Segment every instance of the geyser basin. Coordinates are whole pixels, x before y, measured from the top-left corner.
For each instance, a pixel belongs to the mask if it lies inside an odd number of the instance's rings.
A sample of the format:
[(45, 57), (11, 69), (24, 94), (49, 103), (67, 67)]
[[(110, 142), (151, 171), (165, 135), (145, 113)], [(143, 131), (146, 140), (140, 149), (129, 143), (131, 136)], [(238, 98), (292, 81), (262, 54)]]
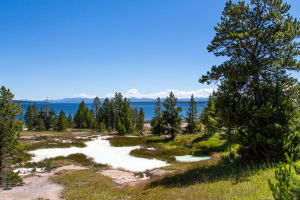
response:
[(108, 138), (104, 136), (97, 139), (97, 140), (86, 142), (87, 147), (83, 148), (74, 147), (68, 148), (61, 148), (41, 149), (27, 152), (36, 155), (32, 159), (33, 162), (38, 162), (47, 158), (51, 158), (59, 156), (66, 156), (77, 153), (82, 153), (89, 157), (93, 158), (95, 162), (104, 164), (108, 164), (115, 168), (123, 168), (127, 170), (134, 171), (143, 171), (161, 167), (169, 165), (167, 163), (159, 160), (149, 160), (149, 159), (133, 157), (129, 155), (130, 151), (134, 149), (140, 148), (140, 146), (126, 147), (114, 147), (110, 146), (109, 140), (102, 140), (102, 138)]
[(186, 162), (193, 162), (197, 161), (206, 160), (212, 158), (209, 156), (197, 156), (189, 155), (186, 155), (182, 156), (173, 156), (175, 157), (177, 161)]

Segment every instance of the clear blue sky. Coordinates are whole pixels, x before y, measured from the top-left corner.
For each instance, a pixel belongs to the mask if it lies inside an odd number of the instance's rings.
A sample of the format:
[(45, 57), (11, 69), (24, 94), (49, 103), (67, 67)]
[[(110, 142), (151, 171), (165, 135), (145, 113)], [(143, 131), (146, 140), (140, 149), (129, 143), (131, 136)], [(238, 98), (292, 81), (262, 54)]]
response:
[[(79, 96), (92, 97), (96, 95), (103, 97), (116, 92), (127, 93), (141, 97), (154, 97), (158, 93), (163, 96), (168, 90), (177, 90), (180, 97), (189, 96), (192, 90), (199, 96), (207, 95), (210, 90), (203, 91), (203, 89), (216, 88), (216, 85), (201, 85), (197, 80), (213, 66), (222, 63), (225, 59), (216, 57), (207, 51), (207, 46), (215, 35), (214, 27), (220, 21), (220, 17), (225, 5), (226, 0), (130, 0), (101, 0), (90, 1), (42, 0), (19, 1), (1, 0), (0, 5), (0, 84), (10, 89), (15, 94), (15, 98), (40, 100), (45, 98), (56, 99)], [(290, 13), (300, 20), (300, 0), (284, 0), (292, 6)], [(294, 77), (299, 78), (299, 74), (293, 73)]]

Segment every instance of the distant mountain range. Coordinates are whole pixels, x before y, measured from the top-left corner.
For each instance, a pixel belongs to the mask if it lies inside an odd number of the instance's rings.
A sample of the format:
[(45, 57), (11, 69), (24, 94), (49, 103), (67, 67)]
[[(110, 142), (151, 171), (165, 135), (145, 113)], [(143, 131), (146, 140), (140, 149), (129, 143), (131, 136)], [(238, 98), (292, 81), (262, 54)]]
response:
[[(83, 101), (86, 103), (93, 103), (94, 99), (95, 98), (82, 98), (76, 97), (78, 98), (68, 98), (53, 100), (49, 100), (49, 103), (80, 103)], [(130, 102), (134, 102), (147, 103), (156, 102), (156, 99), (146, 98), (139, 98), (131, 97), (133, 98), (129, 98)], [(23, 99), (19, 99), (21, 100), (13, 100), (14, 102), (25, 103), (32, 103), (34, 102), (39, 103), (43, 103), (46, 101), (38, 101)], [(208, 100), (208, 98), (201, 98), (195, 97), (195, 101), (198, 102), (207, 102)], [(190, 100), (190, 98), (181, 98), (183, 99), (178, 99), (178, 102), (189, 102)], [(103, 103), (105, 99), (106, 98), (100, 98), (101, 102)], [(164, 101), (165, 99), (166, 98), (161, 98), (161, 101)]]

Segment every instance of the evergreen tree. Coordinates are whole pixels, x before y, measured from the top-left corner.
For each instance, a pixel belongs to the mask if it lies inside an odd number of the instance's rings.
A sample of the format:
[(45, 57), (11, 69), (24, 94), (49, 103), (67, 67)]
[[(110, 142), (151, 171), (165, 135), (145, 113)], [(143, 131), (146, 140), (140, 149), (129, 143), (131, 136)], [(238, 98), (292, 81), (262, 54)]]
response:
[(145, 114), (142, 107), (141, 106), (138, 117), (137, 130), (141, 132), (144, 131), (144, 124)]
[(122, 115), (120, 115), (122, 118), (123, 119), (127, 134), (128, 133), (132, 133), (134, 128), (133, 114), (132, 110), (130, 106), (130, 104), (127, 98), (124, 98), (123, 109)]
[(220, 131), (220, 129), (222, 126), (219, 118), (218, 117), (218, 113), (215, 106), (215, 99), (212, 94), (211, 96), (210, 94), (208, 101), (207, 106), (203, 108), (201, 115), (201, 119), (200, 119), (202, 123), (205, 127), (205, 131), (207, 135), (211, 137), (212, 136), (218, 131)]
[(151, 120), (150, 124), (152, 133), (157, 135), (161, 135), (165, 133), (165, 128), (164, 126), (165, 122), (163, 116), (163, 110), (160, 99), (158, 96), (155, 106), (154, 111), (154, 115), (152, 119)]
[(37, 125), (39, 124), (39, 120), (40, 116), (39, 110), (35, 102), (34, 103), (32, 107), (32, 109), (34, 117), (33, 125), (34, 129), (37, 129)]
[(277, 165), (277, 169), (275, 171), (275, 178), (277, 182), (273, 183), (272, 183), (269, 178), (269, 185), (273, 195), (274, 199), (279, 200), (292, 200), (299, 199), (300, 195), (300, 180), (299, 176), (300, 174), (300, 169), (299, 165), (295, 164), (295, 162), (293, 162), (293, 155), (289, 158), (286, 153), (287, 163), (288, 164), (281, 163), (281, 162)]
[(98, 96), (96, 96), (92, 105), (92, 111), (95, 117), (96, 118), (97, 118), (99, 109), (101, 106), (101, 102)]
[(20, 119), (20, 116), (24, 113), (19, 103), (16, 105), (12, 100), (14, 96), (9, 90), (2, 86), (0, 92), (0, 185), (8, 187), (10, 184), (23, 182), (18, 175), (19, 174), (12, 171), (12, 164), (16, 164), (14, 163), (21, 158), (20, 151), (20, 145), (18, 139), (23, 127), (23, 123)]
[(110, 124), (110, 106), (111, 108), (110, 104), (110, 100), (106, 97), (103, 104), (103, 117), (104, 123), (106, 124), (106, 128), (107, 130)]
[(113, 99), (112, 99), (109, 106), (109, 116), (108, 127), (112, 128), (110, 129), (114, 131), (117, 129), (118, 129), (118, 122), (115, 109), (116, 109), (115, 103)]
[(80, 128), (88, 128), (95, 129), (97, 124), (92, 109), (91, 111), (89, 110), (83, 100), (80, 104), (76, 114), (74, 115), (74, 119), (75, 127)]
[(29, 104), (26, 111), (24, 118), (25, 119), (25, 123), (29, 131), (32, 131), (34, 126), (34, 111), (31, 105)]
[(132, 109), (133, 115), (133, 120), (135, 125), (137, 125), (138, 121), (138, 112), (139, 114), (137, 107), (135, 107)]
[(172, 139), (174, 139), (181, 129), (181, 116), (178, 114), (183, 111), (182, 110), (181, 107), (176, 107), (177, 105), (177, 99), (174, 95), (172, 91), (171, 92), (168, 97), (164, 100), (163, 107), (164, 105), (165, 109), (163, 112), (163, 118), (165, 122), (165, 128), (168, 134), (170, 134)]
[(68, 127), (71, 128), (73, 127), (73, 121), (71, 113), (70, 113), (68, 117)]
[[(286, 151), (290, 155), (294, 150), (295, 158), (300, 157), (299, 138), (299, 119), (294, 97), (299, 92), (296, 79), (290, 78), (286, 71), (299, 71), (300, 65), (296, 58), (300, 53), (300, 43), (294, 40), (300, 36), (300, 23), (288, 13), (290, 6), (282, 3), (282, 0), (250, 0), (251, 6), (241, 2), (234, 4), (231, 0), (226, 3), (221, 22), (215, 29), (217, 33), (208, 48), (208, 52), (212, 52), (217, 56), (225, 56), (230, 59), (218, 66), (213, 66), (210, 72), (199, 80), (200, 83), (220, 82), (216, 97), (216, 103), (226, 102), (225, 108), (220, 110), (220, 115), (223, 125), (228, 130), (234, 128), (236, 133), (234, 139), (239, 145), (238, 154), (243, 158), (256, 161), (269, 159), (274, 160), (280, 160), (285, 159), (284, 154)], [(224, 114), (225, 112), (233, 121), (229, 123)]]
[(87, 108), (85, 103), (84, 102), (83, 100), (80, 104), (78, 109), (75, 115), (74, 114), (74, 119), (75, 127), (78, 128), (87, 128), (86, 116), (87, 112), (89, 112), (88, 108)]
[(98, 110), (98, 114), (96, 120), (97, 125), (97, 129), (100, 129), (101, 127), (101, 125), (104, 120), (104, 113), (103, 108), (100, 104), (100, 106)]
[(36, 130), (38, 131), (42, 131), (46, 130), (46, 128), (44, 124), (44, 120), (43, 122), (42, 118), (39, 118), (38, 122), (37, 123)]
[(43, 121), (44, 127), (45, 125), (46, 130), (50, 130), (53, 129), (56, 123), (57, 117), (55, 110), (52, 110), (51, 106), (49, 111), (48, 109), (48, 116), (46, 111), (45, 113), (44, 111), (45, 116), (46, 114), (45, 121)]
[[(122, 104), (124, 104), (123, 95), (120, 93), (115, 92), (115, 98), (114, 96), (113, 101), (115, 103), (110, 104), (114, 107), (112, 107), (114, 113), (114, 117), (111, 116), (114, 122), (114, 125), (110, 127), (112, 127), (114, 129), (118, 130), (118, 120), (116, 120), (119, 114), (120, 111), (121, 113), (121, 107), (125, 105)], [(124, 123), (123, 118), (124, 117), (120, 116), (122, 118), (120, 118), (122, 122), (123, 123)]]
[(189, 106), (187, 113), (187, 117), (186, 119), (188, 123), (188, 124), (186, 128), (190, 133), (194, 134), (196, 132), (197, 126), (196, 120), (198, 119), (198, 112), (195, 100), (194, 101), (194, 97), (192, 93), (191, 99), (189, 103), (190, 108)]
[(56, 130), (61, 131), (65, 131), (67, 129), (68, 125), (68, 119), (65, 114), (63, 110), (62, 109), (58, 117), (56, 124)]

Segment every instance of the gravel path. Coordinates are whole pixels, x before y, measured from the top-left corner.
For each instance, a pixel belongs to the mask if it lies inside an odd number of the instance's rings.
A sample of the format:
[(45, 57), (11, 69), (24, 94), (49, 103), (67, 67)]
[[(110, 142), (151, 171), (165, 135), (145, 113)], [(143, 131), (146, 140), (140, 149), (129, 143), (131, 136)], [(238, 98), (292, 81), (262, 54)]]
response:
[(58, 171), (67, 170), (81, 170), (86, 169), (88, 168), (73, 165), (70, 165), (66, 166), (60, 167), (48, 173), (36, 173), (32, 176), (24, 178), (23, 177), (23, 181), (26, 183), (22, 186), (13, 187), (13, 188), (9, 190), (3, 190), (3, 188), (0, 189), (0, 199), (3, 200), (37, 200), (40, 198), (54, 200), (62, 200), (63, 198), (62, 193), (65, 188), (63, 185), (54, 182), (48, 179), (49, 176), (54, 176)]

